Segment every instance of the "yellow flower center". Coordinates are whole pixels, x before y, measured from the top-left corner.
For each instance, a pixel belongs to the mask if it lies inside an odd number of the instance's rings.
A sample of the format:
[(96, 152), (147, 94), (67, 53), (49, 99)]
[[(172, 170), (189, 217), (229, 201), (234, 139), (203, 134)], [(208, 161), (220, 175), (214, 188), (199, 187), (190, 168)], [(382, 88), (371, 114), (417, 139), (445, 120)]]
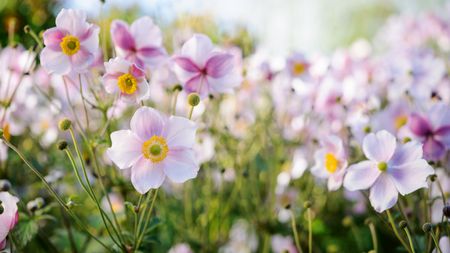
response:
[(388, 167), (386, 162), (382, 162), (378, 163), (378, 169), (383, 172), (387, 170), (387, 166)]
[(137, 89), (137, 82), (136, 78), (132, 75), (127, 73), (122, 75), (118, 78), (118, 85), (121, 91), (129, 95), (133, 94)]
[(60, 43), (61, 51), (62, 49), (63, 53), (69, 56), (71, 56), (78, 52), (80, 48), (80, 43), (78, 38), (74, 36), (70, 35), (68, 35), (64, 37)]
[(10, 127), (9, 123), (5, 123), (3, 127), (3, 137), (8, 141), (9, 141), (11, 137), (10, 132)]
[(145, 141), (142, 147), (142, 152), (145, 158), (150, 159), (153, 163), (157, 163), (163, 161), (166, 157), (169, 150), (166, 141), (163, 137), (155, 135), (148, 139), (150, 140)]
[(330, 173), (334, 173), (337, 169), (339, 164), (339, 162), (335, 156), (331, 153), (327, 153), (325, 156), (325, 166), (326, 170)]
[(396, 117), (395, 121), (394, 125), (395, 123), (395, 128), (398, 129), (399, 129), (407, 123), (408, 119), (408, 117), (404, 115), (399, 115), (401, 116)]
[(306, 65), (304, 63), (298, 62), (299, 63), (294, 63), (292, 67), (292, 70), (293, 74), (297, 76), (302, 74), (304, 73), (306, 69)]

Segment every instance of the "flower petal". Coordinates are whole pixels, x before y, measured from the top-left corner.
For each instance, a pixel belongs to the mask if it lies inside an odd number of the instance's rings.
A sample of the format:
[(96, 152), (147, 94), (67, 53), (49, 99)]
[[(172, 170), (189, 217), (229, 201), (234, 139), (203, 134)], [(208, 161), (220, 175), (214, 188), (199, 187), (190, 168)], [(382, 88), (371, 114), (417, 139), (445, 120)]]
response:
[(373, 185), (370, 190), (370, 195), (369, 197), (371, 204), (376, 211), (380, 213), (390, 208), (396, 204), (398, 197), (398, 193), (393, 181), (390, 176), (384, 173), (379, 176), (377, 180)]
[(376, 163), (372, 161), (363, 161), (356, 164), (352, 165), (347, 169), (347, 173), (344, 179), (344, 187), (351, 191), (366, 189), (372, 186), (379, 176), (381, 172), (377, 167)]
[(394, 153), (396, 146), (396, 140), (394, 136), (385, 130), (381, 130), (375, 134), (371, 133), (366, 136), (363, 141), (363, 150), (366, 157), (373, 161), (382, 162), (388, 162), (391, 158)]
[(167, 157), (164, 161), (164, 171), (167, 176), (172, 181), (176, 183), (182, 183), (188, 180), (196, 177), (199, 169), (198, 165), (195, 158), (195, 153), (193, 149), (179, 148), (181, 149), (170, 150)]
[(182, 117), (175, 116), (171, 116), (168, 121), (164, 133), (164, 135), (166, 138), (169, 149), (182, 147), (187, 148), (192, 148), (195, 143), (195, 135), (197, 128), (196, 124), (192, 121), (186, 118)]
[(131, 170), (131, 181), (134, 187), (139, 193), (144, 194), (151, 189), (155, 189), (160, 187), (164, 181), (165, 175), (162, 167), (157, 164), (154, 164), (149, 160), (142, 157), (142, 158), (138, 160)]
[(393, 181), (400, 194), (405, 195), (415, 191), (421, 188), (428, 187), (427, 181), (427, 177), (434, 174), (434, 169), (423, 159), (419, 159), (409, 163), (398, 166), (391, 167), (389, 172), (392, 176)]
[(201, 70), (190, 58), (182, 56), (178, 56), (173, 58), (174, 63), (185, 71), (189, 72), (196, 73), (200, 72)]
[(128, 130), (119, 130), (121, 131), (116, 131), (111, 134), (111, 138), (112, 146), (106, 151), (109, 158), (121, 169), (126, 169), (132, 166), (142, 155), (142, 142), (132, 131)]
[(130, 32), (134, 38), (136, 47), (138, 50), (144, 47), (160, 47), (162, 44), (162, 34), (160, 28), (154, 24), (151, 18), (147, 16), (144, 16), (134, 21), (130, 27)]
[(411, 128), (412, 133), (413, 133), (417, 136), (425, 136), (431, 132), (432, 132), (432, 127), (425, 118), (424, 118), (418, 114), (414, 113), (408, 119), (410, 130)]
[(67, 32), (63, 30), (56, 27), (54, 27), (45, 31), (43, 35), (43, 38), (45, 46), (50, 48), (54, 51), (61, 51), (61, 49), (60, 44), (64, 36), (65, 37), (67, 33)]
[(81, 10), (67, 9), (62, 9), (57, 16), (55, 22), (57, 27), (63, 29), (67, 31), (71, 34), (75, 36), (80, 37), (89, 29), (89, 25), (86, 21), (86, 14), (85, 12)]
[(71, 62), (69, 57), (63, 53), (62, 52), (54, 51), (51, 49), (46, 47), (42, 51), (40, 55), (41, 64), (49, 73), (53, 73), (61, 75), (68, 74), (71, 70)]
[(433, 105), (430, 109), (429, 113), (428, 113), (431, 125), (432, 125), (433, 129), (437, 129), (443, 126), (450, 125), (450, 106), (442, 102)]
[(129, 29), (128, 24), (120, 20), (113, 20), (111, 24), (111, 29), (110, 27), (111, 34), (111, 38), (113, 42), (116, 47), (119, 47), (123, 50), (130, 50), (135, 49), (135, 42), (133, 37), (129, 31)]
[(436, 161), (442, 158), (445, 154), (446, 149), (445, 148), (444, 144), (439, 141), (438, 141), (432, 137), (428, 137), (425, 141), (423, 146), (423, 150), (425, 158), (429, 160), (433, 160)]
[(210, 56), (210, 53), (213, 49), (213, 45), (211, 41), (208, 36), (201, 34), (194, 34), (188, 41), (183, 44), (181, 51), (181, 55), (189, 57), (195, 64), (201, 68), (204, 67), (206, 62)]
[(139, 138), (143, 141), (150, 139), (153, 135), (161, 136), (165, 122), (166, 121), (165, 117), (156, 110), (152, 108), (148, 107), (140, 107), (134, 114), (131, 120), (130, 125), (132, 131), (136, 133)]
[(394, 154), (389, 163), (389, 164), (394, 166), (396, 165), (400, 165), (421, 159), (423, 156), (422, 144), (418, 143), (420, 142), (413, 141), (408, 142), (408, 143), (398, 146)]
[(89, 71), (89, 66), (93, 63), (94, 59), (94, 55), (85, 49), (84, 48), (80, 48), (80, 50), (70, 58), (72, 63), (72, 67), (75, 72), (80, 73), (84, 73)]
[(95, 53), (98, 50), (99, 46), (99, 35), (100, 29), (99, 27), (95, 25), (91, 25), (91, 26), (88, 30), (83, 36), (80, 40), (80, 46), (84, 48), (91, 53)]
[(205, 65), (206, 70), (208, 75), (214, 78), (219, 78), (227, 74), (232, 71), (234, 66), (234, 62), (233, 55), (225, 53), (220, 53), (215, 55), (208, 59)]
[(107, 62), (104, 63), (106, 72), (109, 74), (121, 74), (128, 73), (129, 70), (132, 65), (131, 63), (124, 59), (119, 57), (115, 57), (117, 58), (111, 59)]

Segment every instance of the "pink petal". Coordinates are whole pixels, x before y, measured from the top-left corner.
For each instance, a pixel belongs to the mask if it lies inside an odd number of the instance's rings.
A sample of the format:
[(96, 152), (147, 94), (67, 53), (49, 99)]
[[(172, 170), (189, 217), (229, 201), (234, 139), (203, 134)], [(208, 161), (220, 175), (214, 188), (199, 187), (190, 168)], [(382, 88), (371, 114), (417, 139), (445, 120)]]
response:
[(418, 159), (420, 160), (413, 161), (409, 163), (398, 166), (394, 166), (390, 168), (389, 174), (391, 174), (394, 183), (399, 192), (403, 195), (405, 195), (415, 191), (421, 188), (428, 187), (427, 181), (427, 177), (434, 174), (434, 170), (424, 159)]
[(60, 74), (61, 75), (68, 74), (71, 70), (71, 65), (70, 58), (62, 52), (54, 51), (51, 49), (46, 47), (41, 51), (40, 58), (42, 66), (50, 73)]
[(111, 134), (111, 138), (112, 146), (107, 150), (107, 154), (110, 159), (121, 169), (126, 169), (132, 166), (142, 155), (142, 146), (143, 142), (130, 130), (119, 130), (121, 131), (116, 131)]
[(227, 75), (223, 76), (219, 78), (213, 78), (209, 76), (207, 76), (207, 81), (209, 85), (210, 90), (209, 92), (213, 94), (222, 93), (232, 93), (234, 88), (239, 86), (242, 82), (242, 78), (240, 74), (236, 72), (234, 72)]
[(134, 38), (136, 46), (136, 49), (140, 49), (144, 47), (162, 47), (162, 35), (161, 31), (158, 26), (155, 25), (150, 17), (145, 16), (140, 18), (133, 22), (130, 28), (130, 32)]
[(94, 55), (85, 49), (84, 48), (80, 48), (80, 50), (75, 54), (70, 57), (72, 63), (72, 67), (75, 72), (80, 73), (84, 73), (89, 71), (89, 66), (93, 63), (94, 59)]
[(410, 123), (408, 123), (411, 130), (415, 135), (420, 136), (425, 136), (432, 132), (432, 127), (425, 118), (417, 114), (413, 113), (410, 117), (408, 121)]
[(185, 83), (184, 88), (188, 93), (195, 92), (199, 93), (202, 98), (206, 97), (209, 93), (209, 85), (206, 78), (203, 75), (199, 74), (196, 76), (195, 76), (189, 80)]
[(129, 70), (130, 73), (136, 78), (140, 78), (145, 77), (145, 72), (140, 68), (136, 65), (134, 64), (132, 64)]
[(381, 162), (385, 162), (389, 161), (394, 153), (396, 146), (396, 140), (394, 136), (385, 130), (381, 130), (375, 134), (371, 133), (366, 136), (363, 141), (363, 150), (366, 157), (373, 161)]
[(329, 176), (328, 182), (327, 186), (329, 191), (335, 191), (339, 189), (342, 185), (344, 177), (345, 171), (346, 170), (341, 169), (337, 171)]
[(175, 116), (171, 116), (168, 121), (164, 132), (164, 136), (166, 136), (169, 148), (177, 148), (181, 147), (188, 148), (192, 148), (195, 142), (196, 124), (192, 121), (186, 118), (182, 117)]
[(233, 55), (229, 54), (217, 54), (207, 60), (205, 67), (208, 75), (214, 78), (219, 78), (227, 74), (232, 71), (234, 66)]
[(118, 80), (119, 75), (105, 74), (103, 77), (103, 81), (105, 88), (106, 92), (110, 93), (111, 94), (115, 93), (119, 91), (117, 78)]
[(438, 141), (432, 137), (428, 137), (425, 141), (423, 146), (423, 150), (425, 158), (429, 160), (435, 160), (435, 161), (440, 159), (445, 155), (446, 149), (443, 143), (439, 141)]
[(182, 149), (170, 150), (168, 155), (164, 161), (164, 172), (170, 180), (176, 183), (182, 183), (188, 180), (196, 177), (199, 169), (199, 167), (196, 162), (194, 150), (190, 149), (180, 148)]
[(163, 129), (166, 120), (164, 116), (154, 109), (149, 107), (141, 107), (136, 111), (131, 120), (130, 125), (132, 131), (136, 133), (139, 138), (143, 141), (150, 139), (153, 135), (161, 136)]
[(196, 73), (196, 74), (202, 71), (201, 70), (191, 59), (187, 58), (189, 57), (177, 56), (179, 57), (174, 57), (174, 63), (184, 70), (184, 71)]
[(89, 24), (86, 21), (86, 14), (84, 11), (80, 10), (66, 9), (62, 9), (56, 18), (56, 25), (57, 27), (65, 30), (69, 33), (77, 37), (81, 37), (89, 28)]
[(206, 35), (200, 34), (195, 34), (183, 45), (181, 51), (181, 55), (189, 58), (198, 66), (203, 68), (210, 55), (210, 53), (213, 49), (213, 45), (210, 39)]
[(440, 102), (435, 104), (429, 109), (428, 116), (430, 120), (431, 126), (432, 124), (433, 129), (436, 129), (446, 125), (450, 125), (450, 106), (442, 102)]
[(344, 179), (344, 187), (351, 191), (360, 190), (366, 189), (372, 186), (379, 176), (381, 172), (377, 167), (376, 163), (372, 161), (363, 161), (356, 164), (352, 165), (347, 169), (347, 173)]
[(394, 154), (389, 163), (391, 165), (400, 165), (421, 159), (423, 157), (422, 144), (419, 143), (415, 141), (412, 141), (405, 144), (398, 146)]
[(91, 26), (82, 37), (79, 38), (81, 47), (85, 48), (85, 49), (91, 53), (96, 53), (99, 47), (99, 33), (100, 29), (99, 27), (95, 25), (91, 25)]
[(122, 75), (120, 74), (128, 73), (132, 65), (133, 64), (124, 59), (119, 57), (117, 57), (112, 59), (111, 59), (107, 62), (104, 63), (106, 72), (109, 74), (117, 74)]
[(45, 46), (50, 48), (51, 50), (56, 51), (61, 51), (60, 43), (62, 40), (67, 34), (67, 32), (63, 30), (56, 27), (54, 27), (45, 31), (43, 35), (44, 42)]
[(376, 211), (380, 213), (390, 208), (396, 204), (398, 197), (398, 193), (396, 188), (391, 178), (385, 172), (379, 176), (377, 180), (373, 185), (370, 190), (370, 195), (369, 197), (371, 204)]
[(116, 47), (119, 47), (124, 50), (134, 50), (136, 46), (135, 47), (135, 42), (133, 37), (129, 31), (128, 24), (120, 20), (114, 20), (111, 24), (111, 37), (113, 42)]
[(164, 181), (165, 175), (162, 167), (157, 164), (154, 164), (149, 160), (142, 157), (142, 158), (138, 160), (131, 170), (131, 181), (134, 187), (139, 193), (144, 194), (151, 189), (155, 189), (160, 187)]

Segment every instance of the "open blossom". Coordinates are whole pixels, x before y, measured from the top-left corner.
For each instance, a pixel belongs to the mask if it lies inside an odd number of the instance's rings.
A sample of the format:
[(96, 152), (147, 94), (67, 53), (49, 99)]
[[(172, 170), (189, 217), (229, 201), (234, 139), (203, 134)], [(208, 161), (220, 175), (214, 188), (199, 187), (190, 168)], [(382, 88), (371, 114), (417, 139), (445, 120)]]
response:
[(107, 151), (108, 157), (121, 169), (126, 169), (131, 168), (131, 181), (136, 190), (142, 194), (146, 193), (150, 188), (159, 188), (167, 176), (172, 181), (176, 183), (181, 183), (196, 177), (199, 167), (195, 159), (195, 154), (193, 148), (195, 141), (195, 137), (196, 127), (195, 123), (183, 117), (173, 116), (168, 117), (149, 107), (141, 107), (136, 111), (131, 120), (130, 125), (131, 130), (121, 130), (111, 133), (112, 146)]
[(441, 159), (450, 148), (450, 106), (442, 103), (437, 103), (430, 108), (426, 115), (421, 115), (417, 113), (413, 113), (410, 117), (409, 121), (409, 125), (412, 132), (423, 144), (424, 155), (426, 159), (435, 160)]
[(295, 248), (294, 242), (291, 236), (284, 236), (277, 234), (272, 236), (271, 241), (271, 246), (274, 253), (297, 253), (296, 246)]
[(148, 92), (149, 86), (146, 80), (144, 71), (135, 64), (121, 58), (117, 57), (112, 59), (105, 63), (106, 74), (103, 77), (105, 88), (108, 93), (119, 93), (122, 99), (127, 102), (138, 102), (143, 99), (144, 99)]
[(86, 13), (80, 10), (62, 9), (56, 18), (56, 26), (45, 31), (43, 36), (45, 47), (42, 51), (40, 57), (42, 66), (49, 72), (64, 75), (75, 73), (83, 73), (88, 72), (90, 66), (94, 61), (99, 42), (98, 33), (99, 35), (99, 29), (96, 25), (86, 22)]
[(161, 31), (158, 26), (155, 25), (150, 17), (142, 17), (134, 21), (130, 26), (126, 23), (120, 20), (114, 20), (111, 24), (111, 36), (117, 55), (118, 56), (136, 64), (144, 70), (158, 66), (166, 56), (166, 52), (162, 44), (162, 36)]
[(216, 50), (210, 39), (206, 35), (196, 34), (184, 44), (179, 55), (174, 58), (175, 63), (174, 70), (178, 78), (188, 92), (198, 92), (203, 98), (209, 94), (229, 93), (236, 87), (240, 85), (242, 79), (233, 55)]
[(315, 161), (315, 165), (311, 168), (311, 172), (316, 176), (322, 178), (328, 178), (328, 188), (331, 192), (340, 188), (342, 184), (347, 164), (346, 156), (343, 144), (341, 139), (337, 136), (332, 135), (328, 137), (321, 141), (322, 148), (316, 151), (314, 155)]
[(4, 249), (6, 245), (6, 238), (8, 234), (14, 227), (18, 221), (18, 212), (17, 203), (19, 200), (18, 198), (13, 196), (7, 192), (0, 192), (0, 204), (3, 208), (3, 212), (0, 212), (0, 250)]
[(300, 77), (307, 75), (309, 69), (311, 64), (309, 63), (303, 54), (299, 53), (295, 53), (289, 57), (286, 62), (286, 66), (287, 70), (291, 77), (295, 78)]
[(349, 190), (353, 191), (366, 189), (370, 188), (370, 200), (371, 204), (377, 212), (382, 212), (392, 207), (397, 202), (398, 194), (405, 195), (427, 186), (427, 177), (435, 172), (433, 168), (422, 158), (423, 154), (421, 144), (413, 141), (407, 143), (402, 145), (398, 145), (394, 136), (385, 130), (382, 130), (376, 133), (372, 133), (366, 136), (363, 141), (363, 151), (368, 160), (360, 162), (349, 167), (344, 180), (344, 186)]

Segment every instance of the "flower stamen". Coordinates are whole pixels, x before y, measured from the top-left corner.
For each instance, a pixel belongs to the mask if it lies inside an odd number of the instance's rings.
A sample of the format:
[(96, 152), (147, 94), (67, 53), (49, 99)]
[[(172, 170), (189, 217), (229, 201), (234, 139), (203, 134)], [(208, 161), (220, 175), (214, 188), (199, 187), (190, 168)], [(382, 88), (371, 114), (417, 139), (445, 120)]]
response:
[(331, 153), (327, 153), (325, 156), (325, 166), (326, 170), (330, 173), (334, 173), (337, 169), (339, 164), (339, 162), (335, 156)]
[(134, 93), (137, 89), (137, 82), (136, 78), (132, 75), (127, 73), (120, 76), (119, 75), (118, 82), (118, 86), (122, 92), (127, 94), (130, 95)]
[(145, 158), (150, 159), (153, 163), (157, 163), (163, 161), (166, 157), (169, 150), (168, 147), (166, 140), (162, 137), (161, 136), (153, 135), (149, 140), (145, 141), (142, 147), (142, 152)]
[(80, 42), (78, 38), (74, 36), (70, 35), (68, 35), (64, 37), (60, 43), (61, 51), (62, 49), (63, 53), (69, 56), (71, 56), (75, 54), (79, 51), (80, 47)]

